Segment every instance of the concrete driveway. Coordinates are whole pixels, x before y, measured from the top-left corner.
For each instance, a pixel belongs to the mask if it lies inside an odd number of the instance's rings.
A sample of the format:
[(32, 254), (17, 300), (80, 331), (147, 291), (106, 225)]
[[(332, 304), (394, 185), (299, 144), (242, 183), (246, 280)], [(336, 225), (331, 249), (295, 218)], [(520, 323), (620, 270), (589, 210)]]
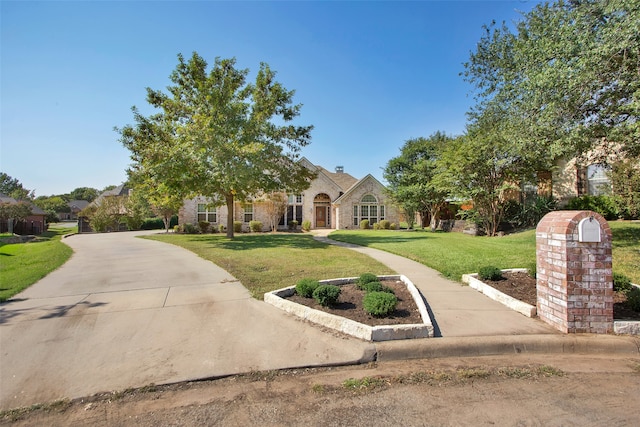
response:
[(253, 298), (237, 280), (219, 267), (179, 247), (135, 237), (155, 232), (128, 232), (122, 233), (74, 235), (64, 240), (75, 252), (66, 264), (0, 307), (0, 410), (63, 398), (72, 398), (133, 387), (234, 374), (252, 371), (331, 364), (347, 364), (369, 359), (375, 350), (375, 345), (306, 326), (303, 322)]

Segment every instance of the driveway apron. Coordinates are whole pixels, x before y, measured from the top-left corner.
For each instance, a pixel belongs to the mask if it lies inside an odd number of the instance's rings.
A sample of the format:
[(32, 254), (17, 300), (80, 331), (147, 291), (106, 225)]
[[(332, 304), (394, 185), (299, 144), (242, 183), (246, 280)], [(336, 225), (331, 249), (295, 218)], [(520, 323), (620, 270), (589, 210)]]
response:
[(136, 237), (157, 232), (127, 232), (123, 233), (74, 235), (63, 240), (75, 251), (67, 263), (9, 301), (0, 305), (0, 410), (64, 398), (71, 398), (141, 386), (228, 375), (252, 371), (333, 364), (348, 364), (370, 359), (375, 351), (374, 345), (309, 326), (302, 321), (251, 297), (246, 289), (228, 272), (186, 250), (172, 245)]

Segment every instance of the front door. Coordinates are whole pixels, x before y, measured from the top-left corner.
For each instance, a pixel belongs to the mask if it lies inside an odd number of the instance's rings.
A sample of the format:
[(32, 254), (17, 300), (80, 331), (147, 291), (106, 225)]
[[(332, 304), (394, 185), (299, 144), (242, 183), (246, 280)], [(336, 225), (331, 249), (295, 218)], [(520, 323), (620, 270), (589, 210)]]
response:
[(326, 212), (327, 214), (327, 210), (326, 206), (316, 206), (316, 214), (315, 212), (316, 220), (316, 227), (318, 228), (322, 228), (327, 226), (327, 218)]

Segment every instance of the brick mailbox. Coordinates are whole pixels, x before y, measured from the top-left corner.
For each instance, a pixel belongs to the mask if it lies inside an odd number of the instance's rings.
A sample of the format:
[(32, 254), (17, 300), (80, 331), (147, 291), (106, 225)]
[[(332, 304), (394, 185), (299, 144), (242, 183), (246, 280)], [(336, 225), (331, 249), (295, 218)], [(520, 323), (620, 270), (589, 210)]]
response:
[(605, 219), (597, 213), (590, 211), (557, 211), (547, 214), (539, 223), (536, 230), (537, 271), (537, 314), (540, 319), (565, 333), (613, 333), (613, 296), (611, 231)]

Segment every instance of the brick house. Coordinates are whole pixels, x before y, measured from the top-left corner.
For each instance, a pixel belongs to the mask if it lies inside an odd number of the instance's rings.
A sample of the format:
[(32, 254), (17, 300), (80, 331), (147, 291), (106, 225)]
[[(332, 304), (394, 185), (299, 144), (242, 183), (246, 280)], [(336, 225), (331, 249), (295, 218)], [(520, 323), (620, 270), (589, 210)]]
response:
[[(2, 221), (0, 224), (0, 232), (10, 232), (22, 235), (37, 235), (42, 233), (47, 230), (48, 225), (46, 221), (47, 213), (37, 206), (29, 202), (28, 203), (31, 209), (31, 215), (20, 221), (15, 222), (10, 219), (6, 222)], [(7, 204), (16, 204), (20, 202), (15, 199), (0, 193), (0, 203)]]
[[(304, 157), (300, 161), (309, 169), (316, 172), (316, 177), (312, 180), (308, 189), (299, 194), (289, 194), (286, 212), (280, 219), (278, 229), (288, 229), (291, 221), (295, 220), (300, 225), (306, 220), (310, 221), (312, 229), (348, 229), (359, 228), (360, 221), (367, 219), (372, 225), (384, 219), (399, 224), (399, 212), (385, 193), (385, 187), (370, 174), (361, 179), (357, 179), (345, 172), (342, 166), (335, 167), (335, 173), (313, 164)], [(179, 224), (196, 224), (200, 221), (208, 221), (214, 227), (227, 224), (227, 206), (209, 206), (207, 198), (201, 196), (185, 201), (179, 213)], [(260, 221), (263, 225), (263, 231), (268, 231), (269, 218), (264, 202), (254, 201), (238, 202), (234, 206), (234, 220), (242, 222), (244, 231), (248, 230), (250, 221)]]

